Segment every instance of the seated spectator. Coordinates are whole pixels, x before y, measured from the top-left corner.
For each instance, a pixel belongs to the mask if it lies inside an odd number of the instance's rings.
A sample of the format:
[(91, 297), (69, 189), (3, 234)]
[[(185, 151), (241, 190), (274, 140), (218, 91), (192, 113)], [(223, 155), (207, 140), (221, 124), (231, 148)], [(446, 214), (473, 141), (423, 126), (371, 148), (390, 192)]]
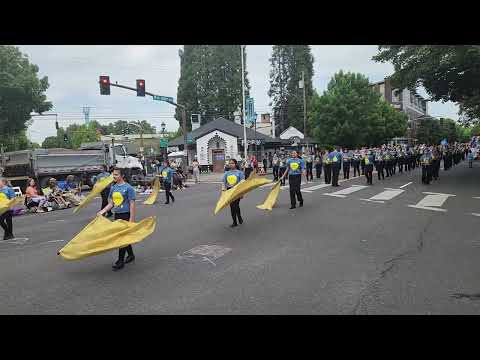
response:
[(64, 188), (65, 191), (62, 194), (66, 201), (76, 206), (78, 206), (83, 199), (83, 198), (84, 197), (80, 196), (81, 190), (80, 186), (75, 181), (75, 177), (72, 175), (68, 175), (70, 176), (67, 176)]
[(45, 196), (40, 196), (37, 189), (36, 184), (34, 179), (30, 179), (28, 185), (29, 185), (26, 189), (26, 204), (27, 208), (36, 208), (36, 212), (40, 213), (44, 212), (43, 208), (45, 207), (45, 204), (47, 200)]
[(57, 182), (55, 178), (50, 178), (49, 183), (48, 189), (50, 190), (48, 195), (47, 196), (47, 201), (52, 202), (56, 204), (58, 209), (62, 209), (67, 208), (71, 206), (71, 204), (64, 199), (62, 195), (63, 195), (63, 191), (58, 187)]

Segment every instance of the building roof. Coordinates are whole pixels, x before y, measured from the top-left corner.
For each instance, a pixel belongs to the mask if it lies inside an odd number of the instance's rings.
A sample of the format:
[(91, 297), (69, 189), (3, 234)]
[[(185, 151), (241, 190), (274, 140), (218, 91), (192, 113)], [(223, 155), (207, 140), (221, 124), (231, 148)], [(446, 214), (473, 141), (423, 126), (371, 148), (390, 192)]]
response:
[[(194, 141), (213, 131), (217, 130), (238, 138), (239, 139), (243, 139), (244, 135), (243, 133), (244, 129), (243, 125), (240, 125), (232, 121), (226, 119), (222, 117), (216, 119), (201, 126), (195, 130), (188, 133), (187, 136), (191, 138)], [(247, 127), (246, 131), (248, 139), (252, 139), (256, 137), (258, 140), (262, 140), (267, 143), (273, 143), (282, 142), (278, 139), (275, 139), (269, 136), (263, 134), (257, 131), (255, 136), (255, 131)], [(183, 135), (169, 142), (169, 146), (178, 146), (183, 145)]]

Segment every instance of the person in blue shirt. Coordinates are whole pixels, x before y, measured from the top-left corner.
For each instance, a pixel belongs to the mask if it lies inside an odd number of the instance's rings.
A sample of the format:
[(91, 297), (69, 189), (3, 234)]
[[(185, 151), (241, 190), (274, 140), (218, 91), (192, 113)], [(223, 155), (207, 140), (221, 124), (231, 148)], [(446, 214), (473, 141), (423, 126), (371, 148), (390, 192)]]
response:
[(349, 179), (350, 172), (350, 168), (351, 162), (353, 156), (352, 152), (347, 149), (344, 149), (343, 152), (342, 157), (343, 161), (342, 162), (343, 174), (343, 178), (345, 179)]
[[(245, 176), (243, 172), (239, 169), (237, 161), (238, 160), (232, 159), (229, 162), (229, 169), (224, 173), (222, 181), (222, 191), (225, 191), (237, 185), (242, 181), (245, 180)], [(240, 198), (230, 203), (231, 214), (233, 221), (231, 227), (237, 227), (239, 222), (241, 224), (243, 224), (243, 220), (241, 216), (240, 206), (239, 205), (241, 198)], [(238, 223), (237, 222), (238, 218)]]
[[(126, 221), (133, 222), (135, 221), (135, 214), (136, 210), (135, 205), (136, 194), (134, 188), (125, 181), (125, 175), (122, 169), (116, 167), (113, 172), (114, 183), (111, 187), (109, 194), (109, 202), (107, 206), (100, 211), (97, 215), (102, 216), (113, 208), (114, 218), (116, 220), (121, 219)], [(124, 264), (129, 263), (135, 260), (132, 246), (128, 245), (127, 247), (120, 248), (117, 262), (112, 267), (114, 271), (124, 268)], [(125, 254), (129, 254), (125, 260)]]
[(372, 150), (369, 150), (367, 154), (366, 154), (364, 158), (365, 168), (365, 175), (367, 179), (367, 185), (373, 185), (373, 168), (375, 160), (375, 157)]
[[(0, 216), (0, 225), (4, 231), (4, 235), (3, 240), (7, 240), (14, 239), (13, 231), (12, 214), (12, 210), (8, 210), (1, 215)], [(11, 187), (7, 186), (7, 181), (4, 177), (0, 177), (0, 201), (10, 200), (16, 197), (15, 193)]]
[(425, 148), (421, 157), (420, 160), (422, 168), (422, 183), (428, 185), (430, 184), (432, 177), (432, 157), (431, 153), (429, 149)]
[[(102, 200), (101, 209), (102, 209), (108, 205), (108, 199), (110, 191), (111, 186), (109, 185), (101, 192), (101, 196)], [(102, 179), (103, 178), (108, 177), (112, 174), (106, 170), (108, 170), (108, 166), (104, 164), (102, 167), (103, 171), (96, 176), (96, 182)], [(113, 214), (111, 210), (106, 213), (106, 217), (108, 218), (112, 216), (113, 216)]]
[(328, 157), (332, 165), (332, 185), (333, 187), (337, 187), (339, 186), (338, 181), (338, 179), (341, 167), (342, 159), (343, 154), (340, 152), (340, 148), (337, 146), (333, 151), (328, 154)]
[(286, 161), (287, 169), (282, 177), (282, 179), (288, 175), (289, 179), (290, 195), (291, 205), (290, 209), (296, 209), (296, 196), (299, 202), (299, 206), (302, 207), (303, 205), (303, 199), (300, 188), (301, 184), (302, 173), (305, 177), (306, 183), (308, 183), (308, 179), (306, 178), (305, 165), (305, 161), (299, 158), (297, 151), (293, 150), (291, 154), (291, 158)]
[(173, 175), (175, 172), (170, 166), (170, 164), (168, 160), (163, 161), (163, 165), (160, 169), (160, 176), (162, 177), (163, 181), (164, 188), (166, 193), (166, 200), (165, 204), (169, 204), (170, 197), (172, 200), (172, 202), (176, 202), (175, 201), (174, 197), (171, 191), (173, 179)]

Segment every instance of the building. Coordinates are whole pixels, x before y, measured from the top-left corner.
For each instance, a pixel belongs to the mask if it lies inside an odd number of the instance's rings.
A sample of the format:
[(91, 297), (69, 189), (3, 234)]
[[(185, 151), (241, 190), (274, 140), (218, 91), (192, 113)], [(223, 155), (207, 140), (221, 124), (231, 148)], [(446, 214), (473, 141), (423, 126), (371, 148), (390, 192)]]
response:
[(256, 126), (256, 130), (261, 133), (270, 137), (275, 138), (275, 124), (269, 113), (264, 113), (266, 114), (261, 114), (260, 118), (260, 122), (257, 121)]
[[(188, 165), (190, 165), (196, 155), (200, 166), (207, 167), (212, 171), (219, 172), (223, 171), (226, 159), (233, 158), (239, 160), (243, 157), (244, 151), (244, 127), (236, 122), (221, 117), (203, 125), (187, 134), (187, 153)], [(289, 138), (283, 139), (276, 139), (247, 127), (247, 142), (248, 146), (247, 150), (249, 155), (255, 155), (259, 161), (276, 151), (281, 151), (293, 147), (298, 147), (303, 140), (298, 143)], [(183, 137), (179, 137), (169, 142), (169, 147), (176, 147), (180, 150), (183, 150)]]
[(414, 91), (407, 89), (398, 89), (393, 87), (389, 78), (386, 78), (382, 81), (371, 84), (371, 87), (378, 91), (383, 99), (390, 104), (396, 109), (406, 113), (408, 117), (408, 128), (405, 140), (408, 140), (409, 143), (414, 143), (415, 141), (417, 127), (420, 119), (428, 117), (428, 101)]

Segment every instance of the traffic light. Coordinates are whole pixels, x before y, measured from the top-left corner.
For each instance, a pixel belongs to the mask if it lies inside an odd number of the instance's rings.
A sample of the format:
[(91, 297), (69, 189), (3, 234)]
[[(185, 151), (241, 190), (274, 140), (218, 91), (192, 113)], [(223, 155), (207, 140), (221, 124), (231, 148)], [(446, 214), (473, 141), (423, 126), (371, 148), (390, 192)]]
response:
[(137, 79), (136, 82), (137, 96), (145, 96), (145, 80), (141, 79)]
[(103, 95), (110, 95), (110, 83), (109, 76), (100, 76), (99, 82), (100, 84), (100, 94)]

